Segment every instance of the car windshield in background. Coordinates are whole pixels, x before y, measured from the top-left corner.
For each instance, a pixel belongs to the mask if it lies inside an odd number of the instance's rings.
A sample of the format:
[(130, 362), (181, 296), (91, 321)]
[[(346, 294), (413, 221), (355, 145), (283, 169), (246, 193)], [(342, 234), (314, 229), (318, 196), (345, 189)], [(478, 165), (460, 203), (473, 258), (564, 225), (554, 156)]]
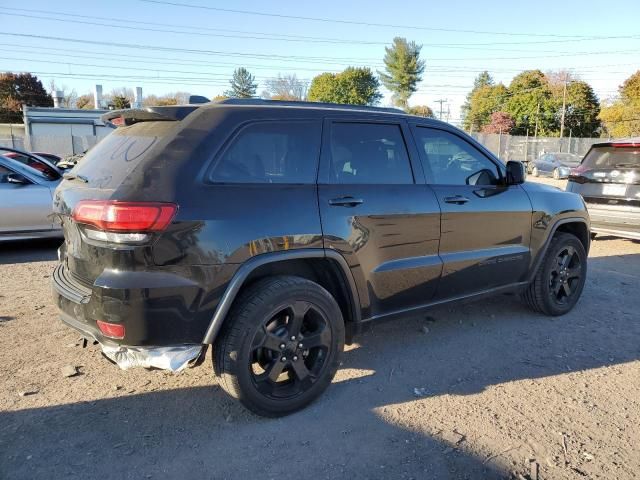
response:
[[(39, 178), (42, 177), (46, 180), (53, 181), (58, 180), (61, 176), (60, 172), (51, 166), (48, 161), (34, 155), (28, 156), (30, 155), (23, 154), (16, 152), (10, 152), (3, 154), (3, 156), (21, 164), (27, 167), (27, 171), (33, 175), (37, 175)], [(36, 170), (36, 174), (31, 172)]]
[(598, 147), (591, 149), (583, 161), (583, 166), (591, 168), (640, 168), (640, 147), (614, 147)]
[(567, 164), (576, 164), (580, 163), (581, 157), (577, 155), (573, 154), (566, 153), (562, 154), (563, 153), (559, 154), (554, 155), (556, 159), (562, 163)]
[(26, 174), (41, 180), (50, 181), (55, 181), (61, 178), (61, 176), (57, 171), (50, 169), (50, 167), (41, 169), (30, 166), (30, 165), (20, 161), (19, 159), (5, 156), (5, 157), (10, 163), (13, 169)]

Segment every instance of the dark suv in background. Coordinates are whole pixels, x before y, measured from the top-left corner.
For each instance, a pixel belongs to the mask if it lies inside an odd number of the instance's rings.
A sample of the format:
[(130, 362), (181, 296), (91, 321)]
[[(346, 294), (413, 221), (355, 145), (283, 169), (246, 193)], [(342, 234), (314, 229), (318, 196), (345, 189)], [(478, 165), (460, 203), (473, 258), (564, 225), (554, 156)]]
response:
[(631, 238), (640, 240), (640, 137), (606, 142), (593, 145), (579, 166), (572, 170), (566, 190), (581, 194), (587, 204), (591, 219), (593, 232)]
[(531, 307), (548, 315), (561, 315), (574, 308), (585, 283), (590, 236), (588, 216), (581, 196), (542, 185), (524, 183), (524, 169), (518, 161), (505, 165), (463, 132), (445, 123), (404, 114), (400, 110), (293, 102), (232, 100), (209, 104), (111, 112), (104, 118), (124, 124), (103, 140), (70, 172), (55, 193), (54, 208), (62, 220), (65, 236), (54, 278), (56, 299), (63, 321), (101, 344), (104, 353), (124, 368), (139, 365), (173, 369), (202, 362), (207, 345), (213, 345), (213, 363), (222, 387), (256, 413), (270, 416), (283, 415), (306, 406), (329, 385), (339, 365), (343, 347), (368, 322), (419, 313), (430, 306), (505, 292), (520, 292)]

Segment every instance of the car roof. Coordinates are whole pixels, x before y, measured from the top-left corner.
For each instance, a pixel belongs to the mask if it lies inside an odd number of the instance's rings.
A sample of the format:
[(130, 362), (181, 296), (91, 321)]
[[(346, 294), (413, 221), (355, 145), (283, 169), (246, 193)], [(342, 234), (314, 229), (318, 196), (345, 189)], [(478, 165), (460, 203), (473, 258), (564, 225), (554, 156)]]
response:
[(126, 125), (142, 121), (178, 121), (182, 120), (195, 111), (202, 109), (242, 108), (267, 108), (305, 110), (317, 110), (327, 112), (354, 113), (363, 113), (377, 115), (391, 115), (408, 119), (413, 119), (442, 126), (452, 126), (444, 122), (430, 118), (411, 115), (400, 109), (395, 108), (340, 104), (302, 101), (269, 100), (249, 98), (250, 99), (227, 99), (199, 104), (172, 106), (155, 106), (136, 109), (115, 110), (104, 114), (101, 118), (104, 122), (115, 123), (115, 119), (119, 119)]

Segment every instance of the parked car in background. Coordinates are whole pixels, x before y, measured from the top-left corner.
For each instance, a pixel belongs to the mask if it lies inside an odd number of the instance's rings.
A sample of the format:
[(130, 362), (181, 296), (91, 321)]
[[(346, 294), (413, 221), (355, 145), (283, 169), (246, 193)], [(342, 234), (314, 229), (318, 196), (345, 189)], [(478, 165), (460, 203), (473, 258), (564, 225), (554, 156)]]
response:
[(580, 165), (571, 171), (566, 189), (568, 191), (581, 194), (586, 202), (591, 219), (592, 232), (631, 238), (640, 240), (640, 137), (632, 138), (605, 142), (593, 145)]
[(545, 153), (531, 163), (529, 166), (531, 174), (535, 177), (543, 175), (551, 175), (555, 179), (563, 179), (568, 177), (571, 170), (580, 164), (581, 157), (577, 155), (569, 153)]
[(36, 163), (39, 168), (35, 168), (25, 163), (0, 154), (0, 241), (53, 237), (62, 237), (61, 226), (52, 214), (52, 204), (53, 192), (63, 176), (54, 168), (45, 168), (42, 164)]
[(405, 114), (402, 110), (300, 102), (285, 102), (235, 99), (198, 106), (156, 107), (107, 113), (102, 120), (119, 118), (122, 125), (93, 148), (56, 189), (53, 209), (62, 219), (65, 237), (53, 278), (57, 304), (64, 322), (102, 345), (103, 353), (124, 368), (139, 366), (178, 369), (203, 362), (207, 346), (213, 345), (214, 370), (223, 389), (259, 415), (276, 416), (291, 413), (310, 403), (328, 387), (340, 363), (344, 345), (368, 322), (413, 315), (435, 305), (499, 293), (518, 292), (532, 309), (548, 315), (564, 315), (577, 303), (586, 279), (590, 222), (581, 196), (525, 181), (523, 163), (511, 161), (505, 165), (463, 132), (444, 122)]
[(44, 157), (38, 154), (7, 147), (0, 147), (0, 155), (14, 160), (28, 166), (41, 172), (48, 176), (54, 177), (58, 177), (62, 174), (62, 170), (57, 167), (53, 161), (46, 157)]

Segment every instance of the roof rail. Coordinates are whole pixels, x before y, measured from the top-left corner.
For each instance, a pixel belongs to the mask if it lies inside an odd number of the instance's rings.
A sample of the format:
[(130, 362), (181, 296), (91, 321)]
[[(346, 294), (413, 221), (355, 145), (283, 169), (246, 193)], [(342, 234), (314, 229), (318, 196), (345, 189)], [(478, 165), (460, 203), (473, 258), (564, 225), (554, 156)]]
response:
[(269, 100), (253, 98), (226, 98), (228, 99), (217, 100), (211, 103), (229, 105), (282, 106), (295, 106), (334, 109), (359, 110), (365, 110), (375, 112), (380, 112), (402, 114), (407, 114), (402, 110), (397, 108), (379, 107), (361, 105), (341, 104), (321, 102), (299, 101), (273, 100)]

